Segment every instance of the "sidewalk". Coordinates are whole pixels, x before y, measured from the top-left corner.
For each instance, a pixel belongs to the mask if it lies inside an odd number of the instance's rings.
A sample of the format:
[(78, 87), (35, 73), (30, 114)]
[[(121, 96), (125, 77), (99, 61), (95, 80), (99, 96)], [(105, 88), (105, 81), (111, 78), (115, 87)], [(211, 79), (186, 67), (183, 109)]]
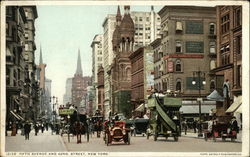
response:
[[(198, 137), (198, 133), (191, 132), (187, 132), (186, 136), (184, 132), (182, 132), (181, 136), (185, 137), (196, 138), (204, 139), (204, 137)], [(242, 143), (242, 131), (241, 129), (237, 135), (237, 139), (234, 141)]]
[(30, 136), (29, 140), (25, 140), (25, 136), (21, 136), (21, 131), (18, 131), (18, 134), (15, 136), (5, 136), (5, 151), (8, 152), (8, 151), (13, 152), (56, 152), (67, 151), (65, 146), (60, 135), (54, 135), (56, 134), (51, 135), (51, 130), (47, 131), (44, 131), (42, 134), (40, 130), (38, 134), (36, 137), (33, 129), (30, 134)]

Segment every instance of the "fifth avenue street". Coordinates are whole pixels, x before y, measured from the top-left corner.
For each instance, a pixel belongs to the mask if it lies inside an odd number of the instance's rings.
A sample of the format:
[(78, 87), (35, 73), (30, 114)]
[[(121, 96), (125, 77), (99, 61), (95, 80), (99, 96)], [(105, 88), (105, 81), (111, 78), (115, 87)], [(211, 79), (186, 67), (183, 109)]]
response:
[(76, 141), (76, 137), (71, 137), (71, 141), (69, 143), (65, 134), (62, 138), (60, 135), (52, 135), (50, 130), (43, 133), (39, 132), (38, 136), (34, 136), (34, 132), (31, 132), (30, 136), (30, 140), (24, 140), (24, 136), (20, 136), (20, 133), (14, 137), (9, 135), (6, 139), (6, 146), (7, 144), (6, 151), (9, 152), (63, 152), (67, 151), (74, 152), (241, 152), (241, 148), (242, 144), (240, 141), (231, 142), (230, 140), (225, 142), (218, 140), (214, 142), (210, 140), (206, 142), (204, 139), (198, 139), (196, 136), (195, 138), (193, 133), (189, 132), (181, 137), (180, 137), (178, 142), (175, 142), (171, 137), (166, 141), (164, 137), (155, 142), (151, 137), (148, 141), (144, 135), (144, 137), (140, 135), (131, 138), (131, 145), (124, 145), (124, 143), (116, 143), (107, 147), (104, 142), (102, 137), (98, 138), (94, 135), (90, 136), (89, 142), (87, 142), (86, 137), (82, 137), (82, 143), (77, 145)]

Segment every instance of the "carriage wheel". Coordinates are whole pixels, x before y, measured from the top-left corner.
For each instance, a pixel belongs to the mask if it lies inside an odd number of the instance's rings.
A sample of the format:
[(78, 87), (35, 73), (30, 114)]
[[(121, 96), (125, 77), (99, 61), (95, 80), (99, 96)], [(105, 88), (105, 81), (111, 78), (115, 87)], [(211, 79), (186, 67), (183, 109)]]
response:
[(149, 133), (147, 131), (147, 139), (149, 139)]
[(222, 141), (225, 142), (226, 138), (227, 137), (222, 136)]
[(174, 137), (174, 141), (178, 141), (178, 136), (175, 135)]
[(207, 133), (205, 133), (204, 136), (204, 140), (207, 141), (208, 140)]
[(234, 142), (236, 138), (237, 137), (232, 136), (234, 137), (231, 137), (231, 141)]
[(156, 132), (154, 135), (154, 141), (157, 141), (157, 136), (158, 136)]
[(89, 132), (87, 130), (87, 142), (89, 142)]
[(127, 144), (130, 145), (130, 136), (131, 135), (127, 134)]
[(108, 134), (105, 140), (105, 143), (108, 147), (109, 145), (109, 137)]
[(70, 142), (70, 133), (68, 133), (68, 142)]

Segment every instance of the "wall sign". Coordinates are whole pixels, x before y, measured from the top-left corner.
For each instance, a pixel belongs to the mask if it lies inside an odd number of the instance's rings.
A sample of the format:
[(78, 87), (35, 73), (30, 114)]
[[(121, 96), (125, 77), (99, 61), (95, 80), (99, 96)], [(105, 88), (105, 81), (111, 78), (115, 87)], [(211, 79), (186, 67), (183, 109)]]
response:
[(204, 51), (204, 43), (202, 42), (191, 41), (187, 41), (186, 44), (186, 53), (203, 53)]
[(203, 34), (203, 25), (202, 21), (186, 21), (186, 34)]

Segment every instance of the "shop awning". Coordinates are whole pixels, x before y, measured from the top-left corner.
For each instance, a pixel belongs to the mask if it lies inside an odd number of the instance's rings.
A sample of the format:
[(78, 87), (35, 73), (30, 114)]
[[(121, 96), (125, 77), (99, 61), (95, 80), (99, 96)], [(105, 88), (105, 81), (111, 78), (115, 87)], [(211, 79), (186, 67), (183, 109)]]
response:
[(233, 112), (234, 112), (241, 106), (242, 102), (242, 96), (237, 96), (239, 97), (236, 97), (232, 105), (228, 108), (226, 112), (228, 113)]
[(17, 116), (17, 114), (16, 114), (12, 111), (9, 112), (17, 119), (20, 120), (20, 118), (21, 117)]
[(220, 101), (222, 101), (223, 103), (224, 99), (217, 91), (218, 90), (214, 90), (211, 94), (207, 96), (208, 101), (209, 100)]
[(238, 106), (240, 107), (234, 112), (237, 113), (242, 113), (242, 105)]
[[(199, 112), (199, 105), (182, 105), (182, 108), (181, 106), (180, 110), (182, 113), (183, 114), (198, 114)], [(217, 105), (201, 105), (201, 113), (208, 113), (208, 115), (211, 111), (212, 110), (217, 107), (215, 106)]]
[(142, 104), (136, 108), (135, 111), (143, 112), (144, 110), (144, 104)]

